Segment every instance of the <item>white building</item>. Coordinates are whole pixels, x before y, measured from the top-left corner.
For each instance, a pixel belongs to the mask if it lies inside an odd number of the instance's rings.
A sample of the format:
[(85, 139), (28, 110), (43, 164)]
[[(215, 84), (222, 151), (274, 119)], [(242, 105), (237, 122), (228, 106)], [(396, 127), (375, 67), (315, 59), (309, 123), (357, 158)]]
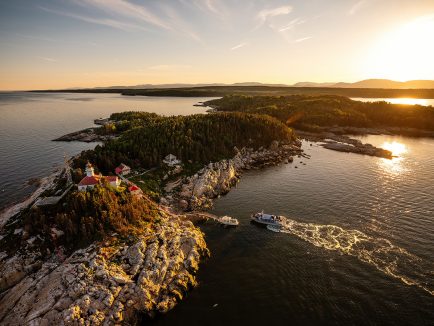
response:
[(163, 163), (167, 164), (168, 166), (172, 167), (181, 163), (181, 161), (177, 159), (176, 155), (170, 154), (164, 158)]
[(123, 176), (131, 173), (131, 168), (128, 166), (122, 163), (115, 169), (115, 173)]
[(105, 179), (112, 187), (117, 188), (120, 184), (121, 183), (120, 179), (116, 176), (109, 176), (95, 175), (93, 166), (88, 162), (85, 169), (86, 176), (82, 179), (78, 185), (78, 190), (81, 191), (86, 191), (94, 188), (96, 185), (101, 183), (102, 179)]

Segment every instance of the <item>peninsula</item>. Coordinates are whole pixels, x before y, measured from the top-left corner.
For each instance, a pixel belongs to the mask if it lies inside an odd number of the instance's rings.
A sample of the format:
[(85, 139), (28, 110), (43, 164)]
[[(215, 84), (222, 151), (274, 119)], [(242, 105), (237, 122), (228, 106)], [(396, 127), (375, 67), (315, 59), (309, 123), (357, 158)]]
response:
[[(68, 161), (63, 168), (41, 182), (41, 186), (34, 195), (24, 203), (9, 208), (1, 213), (2, 229), (0, 240), (2, 250), (0, 266), (0, 322), (6, 324), (78, 324), (85, 320), (97, 324), (133, 323), (172, 309), (188, 290), (196, 285), (196, 274), (201, 259), (209, 254), (202, 232), (190, 222), (184, 213), (210, 207), (213, 198), (228, 191), (236, 182), (242, 170), (291, 161), (293, 155), (301, 155), (300, 144), (291, 129), (276, 119), (268, 116), (229, 112), (216, 115), (196, 115), (184, 117), (164, 117), (147, 113), (127, 112), (112, 115), (113, 126), (102, 126), (99, 132), (115, 135), (94, 150), (84, 152)], [(92, 179), (91, 183), (82, 180)]]

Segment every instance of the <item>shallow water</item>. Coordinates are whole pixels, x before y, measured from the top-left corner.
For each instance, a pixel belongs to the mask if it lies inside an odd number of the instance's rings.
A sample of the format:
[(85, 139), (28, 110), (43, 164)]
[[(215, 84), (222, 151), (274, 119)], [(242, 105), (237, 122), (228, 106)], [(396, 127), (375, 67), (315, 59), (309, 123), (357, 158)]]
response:
[(122, 96), (117, 94), (84, 94), (62, 93), (37, 93), (16, 92), (12, 93), (0, 93), (0, 166), (2, 170), (0, 181), (0, 208), (24, 197), (34, 191), (35, 187), (26, 185), (27, 180), (46, 176), (51, 173), (55, 166), (63, 163), (65, 154), (70, 157), (84, 150), (94, 148), (96, 143), (89, 144), (77, 142), (52, 142), (51, 140), (59, 137), (67, 133), (94, 126), (93, 119), (100, 117), (108, 117), (112, 112), (133, 111), (144, 111), (153, 112), (164, 115), (182, 115), (205, 112), (206, 108), (192, 106), (199, 101), (207, 100), (203, 98), (137, 97)]
[[(186, 299), (170, 313), (156, 320), (155, 325), (285, 325), (335, 324), (340, 325), (358, 324), (371, 325), (433, 325), (434, 318), (434, 140), (384, 136), (359, 137), (365, 142), (387, 147), (400, 157), (391, 160), (327, 150), (308, 142), (303, 143), (306, 153), (312, 155), (311, 159), (297, 158), (291, 164), (245, 173), (236, 189), (216, 201), (214, 213), (239, 218), (240, 227), (232, 229), (224, 229), (210, 221), (202, 225), (213, 256), (204, 263), (199, 273), (199, 287), (189, 293)], [(250, 213), (261, 211), (287, 216), (291, 221), (281, 234), (250, 223)]]

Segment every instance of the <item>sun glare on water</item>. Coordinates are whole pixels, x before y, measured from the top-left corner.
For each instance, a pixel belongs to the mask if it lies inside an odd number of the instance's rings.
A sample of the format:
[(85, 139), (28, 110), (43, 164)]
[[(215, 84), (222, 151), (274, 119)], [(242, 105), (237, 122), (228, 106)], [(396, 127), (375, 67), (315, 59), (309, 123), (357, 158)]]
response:
[(391, 151), (394, 158), (390, 159), (381, 159), (380, 164), (383, 170), (387, 172), (395, 175), (400, 174), (406, 171), (406, 169), (404, 166), (404, 154), (408, 153), (408, 149), (405, 144), (398, 142), (394, 141), (392, 142), (384, 142), (380, 147), (387, 150)]
[(384, 35), (373, 48), (367, 61), (367, 65), (363, 68), (372, 76), (380, 76), (395, 80), (404, 81), (418, 79), (431, 79), (434, 75), (434, 66), (431, 61), (434, 56), (434, 44), (433, 40), (434, 30), (434, 15), (429, 15), (418, 19), (402, 26)]
[(405, 153), (407, 153), (407, 149), (406, 145), (395, 141), (391, 142), (385, 142), (381, 147), (387, 150), (391, 151), (393, 156), (398, 156), (398, 157)]
[(392, 99), (388, 99), (387, 101), (393, 104), (402, 104), (415, 105), (419, 105), (428, 106), (429, 104), (427, 100), (425, 99), (407, 98), (390, 98)]

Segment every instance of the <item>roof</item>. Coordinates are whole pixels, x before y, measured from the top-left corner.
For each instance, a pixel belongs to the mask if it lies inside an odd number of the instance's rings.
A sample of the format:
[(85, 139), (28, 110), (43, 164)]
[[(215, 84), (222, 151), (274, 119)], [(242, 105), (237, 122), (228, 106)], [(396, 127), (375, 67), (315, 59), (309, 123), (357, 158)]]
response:
[(101, 177), (97, 175), (93, 175), (95, 176), (87, 176), (82, 179), (78, 185), (80, 186), (84, 186), (95, 185), (99, 183)]
[(118, 177), (116, 176), (106, 176), (104, 177), (107, 181), (112, 182), (114, 182), (118, 180)]
[(115, 169), (115, 173), (118, 174), (119, 174), (126, 170), (130, 170), (131, 168), (128, 166), (122, 163)]
[(121, 163), (117, 168), (124, 170), (125, 169), (129, 169), (131, 168), (123, 163)]
[(130, 192), (131, 191), (136, 191), (141, 189), (135, 185), (134, 185), (128, 188)]

